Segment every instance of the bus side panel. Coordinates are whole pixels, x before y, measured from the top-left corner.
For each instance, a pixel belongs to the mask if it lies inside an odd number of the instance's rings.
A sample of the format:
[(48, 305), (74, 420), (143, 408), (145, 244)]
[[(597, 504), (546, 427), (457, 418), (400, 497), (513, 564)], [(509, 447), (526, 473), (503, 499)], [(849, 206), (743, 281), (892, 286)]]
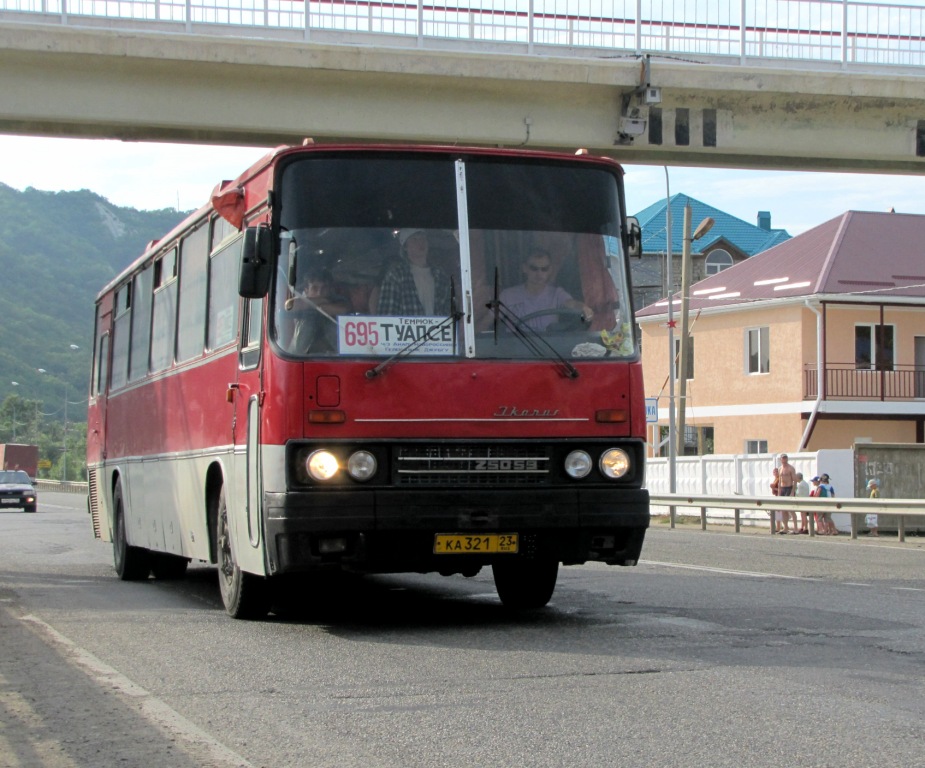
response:
[[(251, 545), (248, 523), (247, 492), (247, 463), (246, 444), (236, 446), (234, 453), (229, 457), (225, 475), (226, 487), (226, 501), (231, 529), (233, 551), (237, 565), (245, 572), (261, 575), (266, 575), (264, 551), (264, 537), (263, 526), (259, 525), (255, 533), (259, 538), (257, 547)], [(243, 440), (246, 432), (242, 426), (239, 431)], [(258, 515), (262, 520), (262, 509)]]

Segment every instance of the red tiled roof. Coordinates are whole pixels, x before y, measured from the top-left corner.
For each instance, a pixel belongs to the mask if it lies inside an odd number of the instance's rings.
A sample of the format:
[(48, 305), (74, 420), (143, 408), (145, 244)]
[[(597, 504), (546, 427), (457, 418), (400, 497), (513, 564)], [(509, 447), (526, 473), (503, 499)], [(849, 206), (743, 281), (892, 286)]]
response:
[[(692, 310), (795, 297), (854, 294), (872, 301), (881, 301), (896, 297), (913, 297), (925, 299), (925, 215), (849, 211), (783, 243), (691, 286), (690, 306)], [(638, 318), (661, 315), (668, 311), (664, 300), (636, 312)]]

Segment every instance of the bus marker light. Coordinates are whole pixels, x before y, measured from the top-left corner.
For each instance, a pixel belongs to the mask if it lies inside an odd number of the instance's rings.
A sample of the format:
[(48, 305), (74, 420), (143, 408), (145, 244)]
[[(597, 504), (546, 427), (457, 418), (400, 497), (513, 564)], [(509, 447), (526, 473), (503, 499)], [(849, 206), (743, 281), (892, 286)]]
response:
[(310, 411), (308, 415), (308, 420), (310, 423), (323, 424), (337, 424), (346, 422), (346, 415), (344, 411), (338, 410), (327, 410), (325, 411)]
[(595, 420), (599, 423), (624, 423), (628, 421), (628, 414), (626, 410), (618, 409), (609, 409), (605, 410), (597, 410), (595, 416)]

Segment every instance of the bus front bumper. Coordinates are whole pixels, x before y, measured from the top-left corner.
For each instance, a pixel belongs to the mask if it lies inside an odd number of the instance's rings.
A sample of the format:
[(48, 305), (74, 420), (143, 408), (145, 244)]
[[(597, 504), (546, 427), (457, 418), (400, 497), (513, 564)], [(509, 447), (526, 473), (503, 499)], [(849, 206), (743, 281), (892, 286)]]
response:
[[(565, 564), (578, 564), (592, 560), (617, 565), (635, 565), (639, 558), (649, 518), (649, 493), (643, 489), (578, 488), (504, 491), (432, 490), (426, 493), (387, 489), (265, 494), (265, 529), (270, 573), (277, 574), (333, 569), (373, 573), (418, 572), (467, 573), (500, 559), (513, 557), (552, 558)], [(481, 553), (435, 554), (435, 539), (438, 534), (484, 535), (489, 534), (517, 534), (517, 553), (491, 554)]]

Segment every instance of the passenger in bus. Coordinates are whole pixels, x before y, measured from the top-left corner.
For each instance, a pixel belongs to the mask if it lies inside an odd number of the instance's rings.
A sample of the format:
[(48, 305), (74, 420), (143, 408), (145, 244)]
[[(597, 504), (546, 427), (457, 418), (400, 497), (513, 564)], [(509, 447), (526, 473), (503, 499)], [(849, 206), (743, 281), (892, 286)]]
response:
[(537, 331), (544, 331), (551, 325), (561, 319), (553, 310), (562, 309), (570, 309), (579, 315), (583, 323), (590, 324), (594, 315), (593, 309), (581, 301), (574, 299), (567, 291), (551, 282), (552, 272), (552, 258), (546, 250), (536, 247), (530, 251), (521, 268), (524, 278), (524, 283), (501, 290), (499, 298), (502, 304), (519, 317), (523, 318), (536, 315), (524, 323)]
[(337, 316), (348, 311), (347, 300), (338, 295), (334, 289), (330, 273), (324, 269), (316, 267), (308, 270), (301, 278), (292, 296), (287, 299), (284, 306), (288, 316), (282, 325), (289, 330), (288, 339), (290, 343), (284, 344), (291, 352), (302, 353), (331, 351), (336, 348), (337, 330)]
[(389, 267), (382, 281), (374, 310), (376, 314), (395, 316), (448, 316), (451, 311), (451, 277), (441, 268), (429, 263), (428, 256), (429, 245), (427, 233), (421, 229), (401, 229), (398, 235), (402, 257)]

